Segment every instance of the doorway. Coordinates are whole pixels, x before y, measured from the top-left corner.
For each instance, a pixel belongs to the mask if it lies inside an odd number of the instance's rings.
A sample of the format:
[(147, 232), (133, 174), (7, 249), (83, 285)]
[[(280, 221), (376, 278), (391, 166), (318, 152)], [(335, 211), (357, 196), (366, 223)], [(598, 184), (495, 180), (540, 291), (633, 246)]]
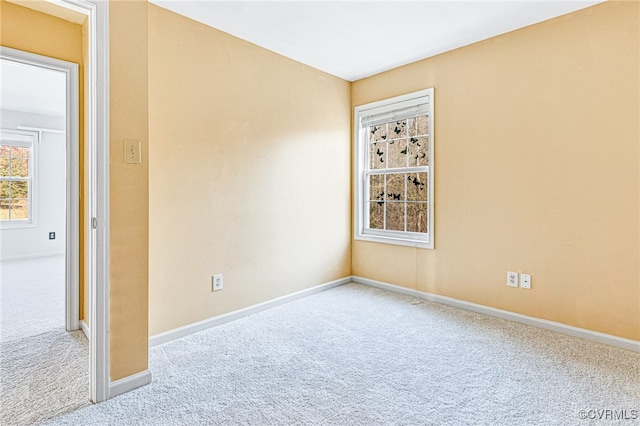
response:
[(64, 323), (67, 331), (79, 330), (80, 325), (79, 250), (79, 130), (78, 65), (69, 62), (5, 48), (0, 51), (0, 65), (2, 69), (2, 136), (7, 166), (2, 174), (3, 186), (0, 196), (0, 223), (2, 238), (0, 257), (2, 261), (26, 258), (60, 255), (64, 256), (65, 308)]
[(0, 259), (2, 268), (0, 302), (2, 306), (2, 361), (3, 401), (2, 417), (13, 421), (38, 422), (57, 414), (89, 404), (89, 343), (80, 330), (79, 287), (79, 212), (78, 65), (33, 54), (2, 48), (0, 55), (1, 94), (0, 167)]
[[(85, 197), (86, 219), (82, 227), (85, 252), (83, 256), (84, 273), (87, 290), (86, 316), (89, 324), (90, 374), (91, 401), (98, 402), (108, 399), (110, 394), (109, 363), (109, 177), (109, 51), (108, 47), (109, 3), (101, 0), (46, 0), (42, 2), (25, 2), (14, 0), (8, 0), (0, 5), (6, 6), (12, 2), (51, 16), (83, 25), (82, 33), (83, 59), (84, 118), (85, 154), (83, 159), (85, 180), (83, 193)], [(25, 37), (13, 37), (15, 46), (20, 49), (20, 45), (38, 43), (37, 34), (45, 38), (47, 33), (29, 27), (29, 22), (21, 26), (14, 20), (13, 31)], [(7, 27), (3, 26), (3, 34)]]

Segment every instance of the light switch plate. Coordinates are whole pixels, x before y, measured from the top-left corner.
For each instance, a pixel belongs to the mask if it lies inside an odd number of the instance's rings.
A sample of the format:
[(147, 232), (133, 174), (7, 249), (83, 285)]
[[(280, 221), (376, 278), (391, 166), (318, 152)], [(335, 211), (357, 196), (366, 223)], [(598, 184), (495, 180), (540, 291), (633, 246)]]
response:
[(141, 142), (134, 140), (124, 140), (124, 162), (131, 164), (141, 164)]

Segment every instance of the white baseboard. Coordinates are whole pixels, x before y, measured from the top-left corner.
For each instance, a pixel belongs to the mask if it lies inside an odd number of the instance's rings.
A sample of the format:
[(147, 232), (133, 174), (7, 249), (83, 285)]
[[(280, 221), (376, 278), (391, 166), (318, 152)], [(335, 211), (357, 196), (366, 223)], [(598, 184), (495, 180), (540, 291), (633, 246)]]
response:
[(152, 378), (150, 370), (146, 370), (130, 376), (111, 382), (109, 388), (109, 398), (112, 398), (142, 386), (146, 385), (150, 383)]
[(80, 323), (81, 329), (88, 340), (90, 339), (90, 331), (89, 327), (85, 321), (84, 320), (80, 320)]
[(149, 346), (155, 346), (198, 332), (269, 309), (339, 286), (347, 283), (352, 282), (352, 276), (343, 278), (287, 295), (255, 305), (184, 326), (151, 336), (149, 340)]
[(45, 257), (60, 256), (64, 256), (66, 252), (62, 251), (62, 252), (37, 253), (33, 254), (13, 256), (9, 256), (7, 257), (3, 256), (0, 260), (2, 262), (9, 261), (22, 260), (40, 258)]
[(640, 341), (633, 340), (598, 332), (580, 328), (556, 322), (537, 318), (461, 300), (402, 287), (361, 277), (355, 276), (351, 278), (353, 282), (419, 298), (446, 305), (524, 324), (584, 339), (640, 353)]

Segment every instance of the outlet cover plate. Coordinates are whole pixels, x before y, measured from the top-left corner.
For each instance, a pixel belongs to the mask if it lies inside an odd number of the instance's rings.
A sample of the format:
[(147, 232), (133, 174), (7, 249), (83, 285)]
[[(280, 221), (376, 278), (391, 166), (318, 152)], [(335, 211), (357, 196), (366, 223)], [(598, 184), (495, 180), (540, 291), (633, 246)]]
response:
[(507, 286), (516, 288), (518, 287), (519, 275), (517, 272), (513, 272), (509, 271), (507, 273)]
[(223, 289), (223, 274), (217, 274), (212, 277), (212, 291), (218, 291)]
[(530, 274), (526, 274), (522, 273), (524, 274), (520, 274), (520, 287), (526, 289), (531, 289), (531, 276)]

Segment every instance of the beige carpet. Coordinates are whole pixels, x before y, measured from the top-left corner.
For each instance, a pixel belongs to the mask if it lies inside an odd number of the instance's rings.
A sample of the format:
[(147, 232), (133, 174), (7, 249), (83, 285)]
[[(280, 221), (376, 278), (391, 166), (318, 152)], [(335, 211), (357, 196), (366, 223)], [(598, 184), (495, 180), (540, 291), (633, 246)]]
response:
[(630, 425), (640, 422), (640, 354), (503, 320), (355, 284), (349, 284), (150, 349), (151, 384), (105, 402), (83, 408), (46, 423), (56, 425), (458, 425)]

